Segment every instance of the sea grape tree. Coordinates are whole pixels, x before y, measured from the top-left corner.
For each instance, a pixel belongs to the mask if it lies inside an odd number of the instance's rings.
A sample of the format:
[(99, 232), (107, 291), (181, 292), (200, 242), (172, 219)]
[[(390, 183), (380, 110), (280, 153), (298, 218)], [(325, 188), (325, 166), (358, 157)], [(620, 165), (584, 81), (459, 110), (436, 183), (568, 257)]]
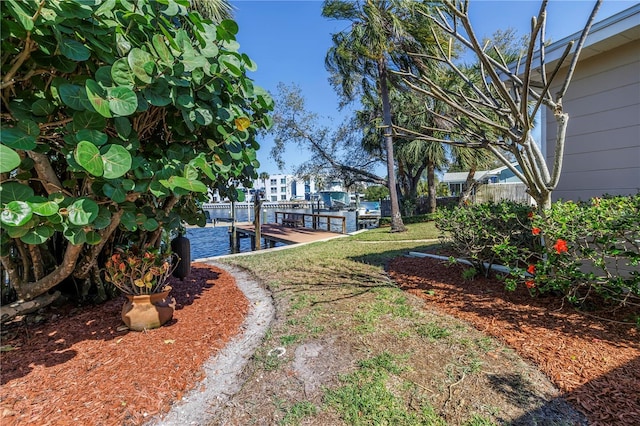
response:
[[(101, 285), (100, 262), (116, 238), (158, 246), (162, 229), (176, 229), (183, 223), (204, 224), (204, 217), (196, 204), (205, 200), (209, 188), (216, 188), (234, 200), (243, 197), (229, 182), (248, 184), (258, 173), (256, 132), (269, 127), (272, 99), (245, 74), (257, 66), (246, 54), (241, 54), (235, 38), (237, 24), (229, 19), (216, 24), (191, 11), (188, 0), (43, 0), (35, 2), (0, 1), (2, 23), (0, 185), (0, 252), (3, 286), (7, 279), (21, 301), (52, 299), (46, 293), (64, 280), (72, 279), (82, 286)], [(20, 311), (3, 308), (3, 320)]]

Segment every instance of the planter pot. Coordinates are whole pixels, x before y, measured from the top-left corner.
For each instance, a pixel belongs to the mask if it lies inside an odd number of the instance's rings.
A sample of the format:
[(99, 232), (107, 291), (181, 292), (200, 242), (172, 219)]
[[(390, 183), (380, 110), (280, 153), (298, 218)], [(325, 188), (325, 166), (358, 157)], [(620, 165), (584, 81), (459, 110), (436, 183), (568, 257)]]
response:
[(172, 318), (175, 306), (175, 298), (168, 296), (172, 288), (167, 286), (163, 292), (146, 295), (126, 295), (127, 299), (122, 309), (122, 319), (130, 330), (140, 331), (157, 328), (161, 326)]

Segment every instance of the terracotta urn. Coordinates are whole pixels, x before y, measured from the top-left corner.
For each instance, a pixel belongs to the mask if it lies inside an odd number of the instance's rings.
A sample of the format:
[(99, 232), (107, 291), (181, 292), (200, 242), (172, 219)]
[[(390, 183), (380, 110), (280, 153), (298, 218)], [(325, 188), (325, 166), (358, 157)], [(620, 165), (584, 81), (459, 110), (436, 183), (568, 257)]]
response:
[(130, 330), (141, 331), (160, 327), (172, 318), (176, 302), (174, 298), (169, 296), (172, 287), (166, 286), (162, 292), (145, 295), (126, 295), (127, 299), (122, 309), (122, 319)]

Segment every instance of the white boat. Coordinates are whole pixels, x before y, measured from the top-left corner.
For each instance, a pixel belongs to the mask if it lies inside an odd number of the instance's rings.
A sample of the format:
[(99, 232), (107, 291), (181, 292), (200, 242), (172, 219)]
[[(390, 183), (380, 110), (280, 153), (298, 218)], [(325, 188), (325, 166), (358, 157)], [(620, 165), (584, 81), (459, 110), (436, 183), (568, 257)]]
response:
[(332, 210), (336, 210), (349, 209), (351, 201), (349, 193), (344, 191), (320, 191), (316, 194), (323, 203), (325, 208)]

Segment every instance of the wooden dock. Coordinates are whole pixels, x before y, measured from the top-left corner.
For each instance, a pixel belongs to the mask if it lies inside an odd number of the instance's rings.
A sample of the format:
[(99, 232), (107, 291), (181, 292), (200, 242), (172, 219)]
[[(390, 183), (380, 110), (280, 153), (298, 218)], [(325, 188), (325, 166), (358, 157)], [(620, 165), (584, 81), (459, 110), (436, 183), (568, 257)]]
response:
[[(286, 244), (294, 244), (314, 242), (345, 235), (340, 233), (308, 228), (298, 227), (288, 227), (278, 224), (268, 223), (270, 224), (262, 224), (260, 229), (261, 233), (261, 238), (274, 244), (278, 242)], [(255, 225), (242, 224), (244, 225), (236, 225), (236, 233), (243, 234), (251, 238), (255, 238)]]

